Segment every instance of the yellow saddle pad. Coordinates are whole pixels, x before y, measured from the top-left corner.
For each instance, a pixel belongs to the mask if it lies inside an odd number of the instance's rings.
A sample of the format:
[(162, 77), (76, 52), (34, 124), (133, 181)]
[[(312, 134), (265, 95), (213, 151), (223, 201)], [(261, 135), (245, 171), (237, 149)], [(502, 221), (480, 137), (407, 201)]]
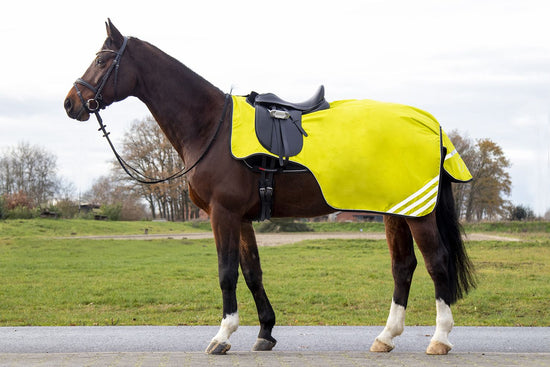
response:
[[(312, 172), (319, 184), (327, 204), (338, 210), (350, 210), (367, 211), (417, 217), (429, 214), (435, 207), (438, 195), (441, 161), (444, 160), (443, 169), (457, 182), (467, 182), (472, 178), (465, 164), (435, 118), (428, 113), (410, 106), (366, 100), (343, 100), (330, 103), (330, 109), (302, 115), (302, 126), (307, 133), (302, 151), (289, 159), (304, 166)], [(246, 102), (245, 97), (233, 96), (231, 151), (235, 159), (243, 159), (260, 154), (275, 156), (262, 147), (255, 134), (254, 108)], [(442, 146), (446, 148), (447, 155), (442, 157)]]

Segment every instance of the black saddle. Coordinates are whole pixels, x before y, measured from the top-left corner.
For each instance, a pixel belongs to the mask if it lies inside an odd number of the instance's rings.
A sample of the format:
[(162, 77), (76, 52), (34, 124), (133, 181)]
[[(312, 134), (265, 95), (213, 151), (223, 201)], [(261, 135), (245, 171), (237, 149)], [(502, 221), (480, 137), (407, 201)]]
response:
[(280, 166), (283, 166), (289, 157), (297, 155), (303, 149), (303, 137), (308, 135), (302, 127), (301, 118), (302, 115), (329, 108), (329, 104), (324, 97), (324, 86), (320, 87), (313, 97), (308, 100), (301, 103), (295, 103), (286, 101), (272, 93), (260, 94), (253, 92), (247, 97), (247, 102), (255, 107), (255, 130), (259, 141), (265, 149), (279, 157)]

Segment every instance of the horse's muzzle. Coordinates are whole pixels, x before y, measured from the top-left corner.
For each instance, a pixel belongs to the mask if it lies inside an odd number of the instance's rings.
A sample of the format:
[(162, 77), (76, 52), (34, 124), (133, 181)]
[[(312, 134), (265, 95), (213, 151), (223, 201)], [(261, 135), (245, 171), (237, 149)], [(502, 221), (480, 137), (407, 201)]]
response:
[(86, 109), (79, 100), (80, 99), (74, 97), (70, 95), (74, 93), (71, 91), (64, 101), (64, 107), (67, 114), (70, 118), (75, 119), (79, 121), (87, 121), (90, 116)]

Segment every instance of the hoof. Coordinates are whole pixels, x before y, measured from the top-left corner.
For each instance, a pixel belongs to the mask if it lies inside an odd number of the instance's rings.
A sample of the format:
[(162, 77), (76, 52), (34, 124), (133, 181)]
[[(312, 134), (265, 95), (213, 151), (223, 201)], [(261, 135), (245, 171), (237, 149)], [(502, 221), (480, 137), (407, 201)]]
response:
[(209, 354), (218, 355), (223, 355), (227, 353), (231, 347), (232, 346), (228, 343), (221, 343), (214, 341), (212, 341), (205, 351), (205, 353)]
[(377, 339), (376, 339), (372, 345), (370, 349), (371, 352), (386, 353), (391, 351), (395, 348), (394, 347), (382, 342)]
[(451, 346), (442, 343), (437, 341), (431, 341), (431, 342), (426, 351), (426, 354), (431, 355), (447, 355), (450, 350), (451, 350)]
[(273, 341), (261, 338), (258, 338), (256, 342), (252, 348), (252, 351), (271, 351), (276, 344), (276, 342), (274, 338)]

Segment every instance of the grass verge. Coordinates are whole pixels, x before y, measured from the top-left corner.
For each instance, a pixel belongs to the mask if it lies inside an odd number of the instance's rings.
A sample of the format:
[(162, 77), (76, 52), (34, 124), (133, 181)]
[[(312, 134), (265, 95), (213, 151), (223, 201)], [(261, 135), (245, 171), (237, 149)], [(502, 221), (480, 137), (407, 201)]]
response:
[[(1, 239), (0, 245), (0, 326), (27, 325), (218, 325), (221, 317), (221, 293), (218, 285), (216, 250), (212, 240), (165, 240), (143, 241), (109, 240), (99, 241), (81, 239), (63, 240), (24, 237)], [(384, 325), (389, 308), (393, 287), (388, 250), (385, 241), (338, 240), (321, 240), (276, 247), (260, 248), (265, 286), (276, 313), (278, 325)], [(453, 307), (456, 325), (537, 326), (550, 326), (549, 304), (550, 294), (550, 240), (542, 236), (538, 241), (508, 242), (468, 242), (469, 252), (478, 270), (479, 287)], [(435, 324), (435, 303), (433, 297), (433, 285), (424, 267), (421, 256), (417, 254), (419, 265), (414, 277), (407, 317), (407, 325), (431, 325)], [(238, 288), (239, 309), (242, 325), (257, 324), (256, 309), (241, 275)]]
[(28, 220), (8, 220), (0, 221), (0, 239), (28, 237), (63, 237), (97, 235), (143, 235), (147, 229), (148, 234), (162, 234), (211, 231), (211, 227), (209, 222), (164, 222), (142, 221), (124, 222), (126, 221), (101, 221), (78, 219), (30, 219)]

